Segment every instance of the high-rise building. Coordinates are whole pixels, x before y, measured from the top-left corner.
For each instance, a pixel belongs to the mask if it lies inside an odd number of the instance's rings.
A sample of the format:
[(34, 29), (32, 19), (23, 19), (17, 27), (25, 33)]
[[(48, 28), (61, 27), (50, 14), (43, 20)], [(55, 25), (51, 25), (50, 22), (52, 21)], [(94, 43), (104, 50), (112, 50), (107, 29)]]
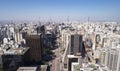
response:
[(110, 70), (115, 71), (120, 71), (120, 50), (112, 50), (108, 51), (108, 57), (107, 66)]
[(100, 61), (102, 65), (107, 65), (107, 62), (108, 58), (107, 60), (108, 56), (107, 51), (103, 50), (101, 50), (100, 53)]
[(101, 39), (100, 34), (96, 34), (96, 44), (98, 44), (99, 43)]
[(83, 36), (82, 35), (74, 34), (76, 35), (71, 35), (71, 41), (70, 54), (75, 54), (73, 55), (82, 54), (84, 57), (85, 52), (85, 48), (84, 43), (82, 40)]
[(22, 34), (21, 33), (17, 31), (17, 33), (16, 31), (14, 36), (15, 42), (20, 42), (18, 41), (22, 40)]
[[(25, 47), (23, 48), (17, 48), (11, 49), (13, 48), (6, 49), (6, 51), (1, 50), (2, 54), (0, 54), (0, 66), (2, 66), (2, 68), (0, 68), (0, 71), (16, 71), (20, 66), (25, 66), (26, 64), (26, 62), (28, 58), (27, 59), (29, 48), (30, 47)], [(3, 70), (1, 70), (1, 69), (2, 69)]]
[(101, 59), (101, 64), (102, 64), (108, 67), (109, 70), (114, 71), (120, 71), (120, 49), (108, 49), (108, 50), (103, 52), (103, 50), (101, 54), (102, 54)]
[(41, 39), (41, 34), (29, 34), (31, 35), (27, 35), (25, 39), (26, 39), (26, 46), (29, 46), (30, 47), (29, 54), (29, 60), (32, 61), (39, 62), (41, 60), (42, 52)]

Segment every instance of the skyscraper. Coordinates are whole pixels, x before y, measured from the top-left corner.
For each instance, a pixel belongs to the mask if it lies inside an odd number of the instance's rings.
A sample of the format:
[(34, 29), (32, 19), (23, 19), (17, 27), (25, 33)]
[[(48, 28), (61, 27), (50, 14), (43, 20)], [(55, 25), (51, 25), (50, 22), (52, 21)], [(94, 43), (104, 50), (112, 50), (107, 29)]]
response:
[(83, 57), (85, 53), (85, 48), (83, 40), (82, 41), (83, 36), (82, 35), (74, 34), (76, 35), (71, 35), (71, 41), (70, 54), (75, 54), (73, 55), (81, 54)]
[(29, 60), (32, 61), (39, 62), (41, 59), (42, 52), (41, 41), (41, 34), (29, 34), (31, 35), (27, 35), (25, 39), (26, 39), (26, 46), (29, 46), (30, 47), (29, 54)]

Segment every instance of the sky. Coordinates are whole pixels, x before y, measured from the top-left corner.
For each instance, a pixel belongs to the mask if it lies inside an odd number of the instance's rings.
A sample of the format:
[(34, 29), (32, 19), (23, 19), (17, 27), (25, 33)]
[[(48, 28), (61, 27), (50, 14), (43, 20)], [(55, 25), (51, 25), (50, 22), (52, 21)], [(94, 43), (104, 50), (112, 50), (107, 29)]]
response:
[(67, 20), (68, 16), (69, 18), (69, 20), (75, 20), (79, 21), (83, 20), (87, 20), (87, 19), (89, 16), (91, 20), (101, 20), (116, 21), (120, 20), (120, 0), (0, 0), (0, 20), (48, 20), (46, 21), (53, 20)]

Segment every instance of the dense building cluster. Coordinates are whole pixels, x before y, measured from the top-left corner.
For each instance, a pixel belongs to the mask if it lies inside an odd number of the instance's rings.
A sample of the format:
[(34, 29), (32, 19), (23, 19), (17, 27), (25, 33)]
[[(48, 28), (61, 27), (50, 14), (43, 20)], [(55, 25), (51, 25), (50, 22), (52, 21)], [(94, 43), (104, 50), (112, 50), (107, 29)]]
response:
[[(27, 69), (27, 71), (30, 71), (32, 67), (33, 69), (33, 70), (31, 71), (41, 71), (41, 69), (40, 67), (46, 68), (47, 69), (43, 71), (47, 71), (48, 67), (48, 64), (45, 64), (45, 59), (49, 59), (50, 57), (49, 58), (45, 55), (47, 52), (51, 52), (47, 49), (54, 47), (53, 46), (51, 41), (53, 40), (53, 35), (54, 37), (55, 32), (51, 30), (54, 30), (54, 28), (49, 28), (49, 25), (45, 27), (39, 23), (40, 24), (26, 23), (20, 24), (16, 24), (10, 23), (12, 24), (5, 24), (0, 26), (0, 65), (1, 69), (0, 71), (17, 71), (18, 68), (18, 71), (21, 71), (21, 69)], [(34, 70), (36, 68), (38, 69)], [(46, 51), (47, 50), (49, 51)]]
[(120, 24), (116, 22), (73, 22), (57, 23), (49, 22), (42, 24), (44, 23), (39, 22), (38, 24), (33, 23), (13, 24), (14, 23), (8, 24), (1, 24), (0, 27), (0, 69), (3, 71), (120, 71)]
[(86, 22), (82, 23), (77, 23), (63, 24), (59, 25), (59, 29), (61, 42), (59, 43), (63, 46), (61, 47), (64, 51), (63, 52), (63, 56), (61, 56), (62, 60), (62, 62), (61, 66), (63, 66), (62, 69), (64, 71), (119, 71), (120, 69), (120, 55), (119, 51), (120, 45), (120, 24), (115, 22)]

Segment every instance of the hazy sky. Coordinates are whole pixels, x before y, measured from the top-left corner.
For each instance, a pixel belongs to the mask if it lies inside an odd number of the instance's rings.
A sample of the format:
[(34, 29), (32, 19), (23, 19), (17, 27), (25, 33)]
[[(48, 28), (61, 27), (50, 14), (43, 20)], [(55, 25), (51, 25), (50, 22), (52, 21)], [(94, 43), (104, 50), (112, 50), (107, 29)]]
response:
[(62, 20), (67, 18), (68, 15), (71, 21), (72, 20), (80, 20), (87, 19), (87, 17), (91, 17), (91, 19), (98, 20), (116, 20), (120, 19), (120, 0), (0, 0), (0, 20), (35, 20), (41, 18), (39, 19), (49, 20), (50, 16), (52, 19), (53, 20), (58, 20), (58, 19)]

